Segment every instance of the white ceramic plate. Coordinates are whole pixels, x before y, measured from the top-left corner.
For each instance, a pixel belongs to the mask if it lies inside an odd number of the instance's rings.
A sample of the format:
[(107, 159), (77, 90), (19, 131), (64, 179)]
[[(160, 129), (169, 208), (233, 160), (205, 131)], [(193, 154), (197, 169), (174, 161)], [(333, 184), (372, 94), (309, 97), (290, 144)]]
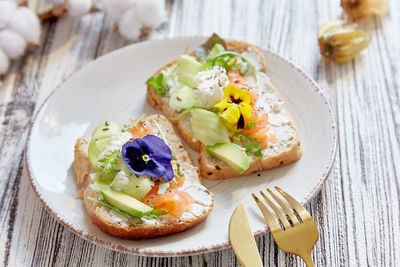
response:
[[(235, 207), (242, 201), (246, 204), (251, 225), (256, 237), (266, 232), (267, 228), (261, 215), (251, 196), (251, 192), (257, 192), (276, 185), (281, 187), (305, 205), (317, 194), (332, 168), (337, 144), (337, 137), (334, 117), (331, 109), (321, 90), (311, 78), (288, 61), (267, 50), (263, 50), (268, 66), (268, 74), (279, 90), (294, 121), (299, 133), (304, 155), (298, 162), (290, 165), (261, 172), (260, 177), (255, 174), (245, 177), (219, 181), (204, 180), (204, 185), (215, 193), (215, 206), (208, 218), (199, 225), (187, 231), (171, 236), (147, 240), (133, 241), (114, 238), (104, 233), (91, 223), (81, 200), (75, 198), (77, 190), (72, 169), (74, 144), (77, 138), (90, 133), (99, 122), (111, 119), (124, 123), (130, 118), (137, 118), (143, 113), (150, 114), (159, 112), (147, 106), (145, 98), (146, 92), (145, 82), (157, 69), (181, 55), (188, 44), (192, 49), (206, 40), (202, 37), (196, 37), (145, 42), (123, 48), (106, 55), (89, 64), (65, 81), (46, 101), (39, 110), (32, 126), (27, 144), (26, 165), (34, 190), (43, 204), (52, 215), (65, 226), (78, 235), (92, 242), (112, 249), (139, 255), (166, 256), (187, 255), (208, 252), (230, 246), (228, 238), (228, 221)], [(195, 162), (197, 157), (195, 152), (191, 151)]]

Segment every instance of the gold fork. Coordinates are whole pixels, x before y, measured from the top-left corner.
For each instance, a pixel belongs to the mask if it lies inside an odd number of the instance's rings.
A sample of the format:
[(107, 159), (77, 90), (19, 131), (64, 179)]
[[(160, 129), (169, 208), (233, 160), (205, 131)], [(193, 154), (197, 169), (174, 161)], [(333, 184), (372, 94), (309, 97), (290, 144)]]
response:
[(264, 217), (279, 248), (285, 252), (299, 256), (304, 260), (308, 267), (313, 267), (314, 265), (311, 255), (312, 249), (319, 237), (318, 230), (312, 218), (305, 208), (292, 197), (284, 191), (278, 187), (274, 187), (286, 200), (289, 205), (288, 205), (280, 198), (275, 195), (268, 187), (267, 190), (283, 210), (283, 213), (261, 190), (260, 193), (264, 198), (273, 211), (273, 213), (263, 204), (255, 194), (252, 194)]

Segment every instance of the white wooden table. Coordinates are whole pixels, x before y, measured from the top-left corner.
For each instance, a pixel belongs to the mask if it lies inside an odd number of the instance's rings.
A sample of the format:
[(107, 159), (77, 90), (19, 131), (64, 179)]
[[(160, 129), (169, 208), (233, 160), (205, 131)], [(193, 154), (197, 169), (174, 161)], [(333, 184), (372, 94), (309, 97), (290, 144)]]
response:
[[(215, 31), (223, 37), (247, 41), (269, 49), (291, 60), (316, 80), (329, 97), (330, 102), (335, 111), (338, 124), (340, 144), (334, 168), (324, 187), (307, 208), (317, 222), (320, 233), (320, 239), (312, 253), (317, 266), (400, 266), (400, 68), (400, 1), (392, 0), (388, 17), (375, 17), (361, 22), (361, 26), (372, 34), (372, 43), (355, 61), (343, 65), (339, 65), (320, 58), (316, 37), (319, 26), (326, 21), (338, 18), (341, 14), (340, 1), (292, 1), (243, 1), (201, 1), (188, 1), (169, 1), (167, 5), (170, 16), (168, 22), (147, 38), (157, 38), (194, 35), (208, 35)], [(71, 74), (96, 58), (129, 43), (112, 30), (112, 26), (101, 12), (73, 20), (66, 18), (44, 23), (40, 47), (12, 64), (10, 72), (0, 89), (0, 265), (9, 266), (188, 266), (239, 266), (231, 249), (190, 257), (164, 258), (139, 257), (108, 250), (84, 240), (63, 227), (44, 209), (32, 190), (24, 166), (24, 149), (28, 128), (34, 112), (52, 90)], [(256, 240), (265, 266), (305, 266), (299, 258), (281, 252), (274, 243), (269, 233)]]

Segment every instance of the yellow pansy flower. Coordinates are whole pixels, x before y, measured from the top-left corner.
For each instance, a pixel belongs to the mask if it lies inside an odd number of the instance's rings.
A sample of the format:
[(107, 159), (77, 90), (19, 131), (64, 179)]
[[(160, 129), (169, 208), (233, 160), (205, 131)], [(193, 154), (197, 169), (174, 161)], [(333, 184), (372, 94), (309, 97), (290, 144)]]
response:
[(213, 107), (222, 112), (220, 115), (224, 120), (227, 126), (232, 129), (244, 129), (244, 118), (250, 118), (252, 114), (252, 108), (250, 104), (251, 100), (249, 92), (247, 90), (236, 87), (235, 85), (229, 84), (224, 90), (224, 95), (225, 99), (220, 101)]

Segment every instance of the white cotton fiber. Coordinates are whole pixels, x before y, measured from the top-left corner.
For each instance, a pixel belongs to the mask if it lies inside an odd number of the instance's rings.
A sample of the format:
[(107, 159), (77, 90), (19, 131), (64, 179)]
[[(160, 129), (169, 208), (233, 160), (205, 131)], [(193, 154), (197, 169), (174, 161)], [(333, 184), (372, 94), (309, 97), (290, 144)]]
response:
[(13, 59), (18, 57), (23, 54), (24, 50), (25, 50), (26, 44), (25, 40), (19, 35), (13, 31), (9, 29), (4, 29), (0, 31), (0, 47), (5, 53), (9, 58)]
[(144, 1), (137, 1), (137, 5), (136, 6), (138, 13), (139, 17), (140, 16), (139, 20), (143, 23), (143, 25), (147, 26), (151, 28), (156, 28), (166, 21), (167, 17), (165, 9), (165, 4), (164, 0), (148, 0)]
[(139, 19), (136, 9), (132, 8), (125, 12), (122, 16), (118, 21), (118, 29), (121, 35), (128, 39), (135, 41), (137, 41), (141, 33), (141, 29), (142, 25), (138, 19)]
[(26, 42), (30, 43), (39, 44), (40, 34), (40, 23), (38, 18), (29, 8), (23, 7), (18, 7), (14, 12), (9, 21), (9, 28), (20, 35), (24, 38)]
[(83, 15), (89, 12), (92, 6), (92, 1), (90, 0), (69, 0), (69, 4), (68, 15), (72, 17), (82, 16)]
[(64, 0), (50, 0), (53, 4), (58, 5), (60, 5), (64, 3), (66, 1)]
[(0, 75), (6, 73), (7, 70), (9, 66), (9, 60), (7, 56), (4, 51), (0, 48)]
[(107, 15), (112, 21), (116, 21), (128, 10), (134, 5), (134, 1), (132, 0), (102, 0)]
[(15, 8), (16, 10), (17, 5), (15, 1), (0, 1), (0, 30), (7, 27), (8, 23), (12, 13), (14, 13)]

